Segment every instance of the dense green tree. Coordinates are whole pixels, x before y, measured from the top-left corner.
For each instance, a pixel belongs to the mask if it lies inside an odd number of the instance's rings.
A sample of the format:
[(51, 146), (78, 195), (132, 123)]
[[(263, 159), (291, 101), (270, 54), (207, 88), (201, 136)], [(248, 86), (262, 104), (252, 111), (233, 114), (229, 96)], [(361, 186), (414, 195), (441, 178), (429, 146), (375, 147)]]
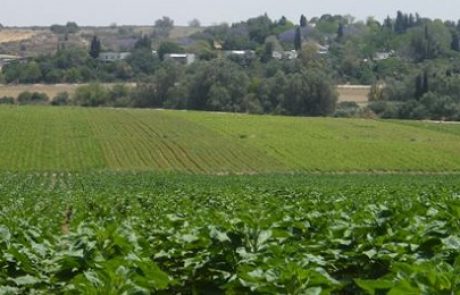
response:
[(162, 42), (159, 46), (157, 52), (160, 59), (163, 60), (165, 55), (169, 53), (182, 53), (185, 51), (184, 50), (181, 46), (174, 42), (166, 41), (164, 42)]
[(92, 84), (78, 87), (73, 95), (72, 99), (73, 103), (80, 106), (89, 107), (94, 107), (107, 105), (109, 101), (109, 92), (106, 87), (99, 84)]
[[(135, 74), (135, 73), (132, 66), (128, 63), (124, 61), (123, 62), (117, 63), (115, 65), (114, 73), (117, 79), (120, 80), (125, 81), (134, 78)], [(148, 69), (147, 72), (154, 72), (155, 65), (155, 61), (153, 58), (153, 65), (151, 65), (151, 69)], [(144, 61), (144, 66), (146, 65), (145, 62), (152, 62), (152, 59), (148, 59), (148, 61)]]
[(408, 33), (409, 39), (409, 56), (413, 57), (418, 63), (427, 59), (435, 59), (446, 53), (450, 50), (452, 42), (452, 36), (449, 30), (444, 25), (442, 22), (430, 22), (421, 27), (412, 28)]
[(166, 16), (162, 17), (162, 18), (155, 21), (154, 30), (154, 35), (161, 38), (165, 38), (169, 37), (170, 33), (174, 27), (174, 21), (170, 18)]
[(257, 46), (257, 42), (251, 41), (248, 29), (246, 24), (236, 24), (238, 25), (233, 25), (223, 39), (224, 43), (223, 45), (225, 50), (242, 50), (255, 49)]
[(262, 81), (259, 86), (258, 93), (260, 100), (264, 113), (286, 114), (286, 112), (283, 108), (284, 102), (286, 98), (286, 94), (288, 87), (288, 78), (284, 72), (280, 70), (278, 70), (275, 75)]
[(65, 25), (59, 25), (57, 24), (50, 26), (50, 29), (53, 33), (58, 34), (73, 34), (78, 32), (80, 28), (79, 27), (77, 23), (73, 22), (69, 22)]
[(40, 81), (42, 77), (42, 73), (38, 63), (34, 62), (30, 62), (32, 63), (29, 63), (24, 66), (24, 70), (20, 73), (19, 77), (19, 81), (22, 83), (35, 83), (40, 82)]
[(77, 48), (69, 48), (67, 49), (59, 50), (53, 58), (51, 62), (58, 68), (63, 69), (67, 69), (84, 65), (88, 63), (90, 59), (89, 53), (85, 50)]
[(324, 72), (317, 70), (306, 70), (299, 73), (293, 74), (288, 77), (289, 82), (285, 100), (283, 105), (288, 114), (293, 115), (299, 115), (322, 116), (329, 115), (334, 112), (337, 99), (337, 95), (331, 81)]
[(326, 73), (318, 68), (311, 68), (309, 69), (303, 68), (298, 72), (286, 74), (280, 70), (273, 77), (266, 79), (261, 83), (259, 91), (260, 100), (265, 112), (290, 115), (307, 115), (316, 116), (332, 114), (335, 110), (335, 105), (337, 100), (337, 96), (331, 80)]
[(188, 108), (193, 109), (223, 111), (230, 111), (237, 112), (242, 111), (242, 100), (247, 94), (249, 83), (249, 79), (245, 72), (237, 65), (225, 59), (216, 59), (209, 62), (200, 62), (195, 64), (190, 70), (187, 81), (188, 95)]
[(67, 83), (80, 83), (84, 81), (81, 71), (77, 68), (70, 68), (65, 71), (64, 72), (64, 81)]
[(153, 107), (160, 108), (165, 106), (165, 101), (169, 98), (168, 95), (178, 83), (183, 74), (183, 66), (173, 62), (165, 62), (155, 73), (155, 74), (140, 82), (132, 94), (133, 105), (137, 107)]
[(131, 90), (130, 87), (123, 84), (116, 84), (108, 90), (109, 92), (108, 97), (109, 95), (108, 103), (106, 103), (110, 106), (115, 107), (132, 107), (133, 105), (131, 94)]
[(66, 27), (67, 30), (66, 31), (67, 33), (72, 34), (77, 33), (79, 30), (80, 29), (77, 23), (73, 22), (67, 22)]
[(189, 27), (196, 28), (202, 27), (201, 26), (201, 22), (197, 19), (196, 18), (192, 20), (189, 23)]
[(387, 16), (387, 18), (385, 18), (384, 23), (384, 28), (385, 28), (392, 31), (393, 29), (393, 20), (389, 17), (391, 16)]
[(125, 62), (130, 66), (132, 71), (133, 71), (133, 75), (148, 75), (153, 74), (160, 64), (160, 60), (157, 56), (153, 55), (151, 50), (146, 48), (138, 48), (140, 49), (135, 49)]
[[(266, 14), (261, 16), (254, 18), (249, 19), (246, 23), (246, 25), (249, 35), (250, 39), (260, 44), (263, 44), (266, 38), (272, 34), (273, 22)], [(243, 49), (245, 48), (241, 48), (239, 49)]]
[(151, 50), (152, 46), (152, 42), (150, 38), (148, 36), (144, 35), (141, 38), (136, 41), (135, 45), (135, 49), (147, 49)]
[(204, 41), (199, 41), (188, 47), (188, 51), (197, 55), (200, 60), (211, 60), (217, 58), (217, 54), (216, 50), (213, 49), (211, 44), (209, 43), (211, 42), (206, 41), (202, 40)]

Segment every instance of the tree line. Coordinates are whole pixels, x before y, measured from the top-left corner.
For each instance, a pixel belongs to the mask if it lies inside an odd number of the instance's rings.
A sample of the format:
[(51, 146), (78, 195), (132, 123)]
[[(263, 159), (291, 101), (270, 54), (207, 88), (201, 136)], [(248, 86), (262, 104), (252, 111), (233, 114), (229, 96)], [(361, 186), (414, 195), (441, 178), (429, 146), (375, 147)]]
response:
[[(301, 116), (325, 116), (334, 113), (337, 97), (335, 88), (329, 75), (319, 66), (308, 66), (300, 60), (285, 62), (275, 62), (253, 69), (249, 70), (234, 62), (224, 58), (220, 58), (207, 61), (198, 61), (188, 68), (171, 61), (162, 63), (159, 69), (152, 75), (147, 77), (133, 86), (128, 86), (121, 84), (109, 88), (103, 84), (95, 83), (78, 87), (74, 94), (62, 93), (53, 98), (48, 98), (36, 93), (23, 93), (16, 101), (20, 104), (31, 104), (74, 105), (88, 107), (108, 106), (113, 107), (158, 108), (201, 110), (212, 111), (279, 114)], [(14, 98), (2, 98), (0, 102), (7, 103), (15, 103)]]

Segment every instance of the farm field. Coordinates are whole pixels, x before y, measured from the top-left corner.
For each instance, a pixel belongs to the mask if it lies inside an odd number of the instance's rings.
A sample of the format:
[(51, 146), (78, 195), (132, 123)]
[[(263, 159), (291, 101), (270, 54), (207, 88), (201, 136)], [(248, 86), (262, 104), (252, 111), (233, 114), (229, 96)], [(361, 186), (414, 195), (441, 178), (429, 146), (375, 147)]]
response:
[(355, 119), (309, 118), (298, 118), (274, 116), (258, 116), (180, 111), (117, 109), (56, 108), (50, 107), (14, 107), (0, 107), (0, 170), (16, 172), (27, 171), (135, 171), (169, 171), (206, 174), (294, 172), (437, 172), (444, 173), (460, 171), (460, 150), (459, 125), (438, 124), (432, 127), (425, 127), (428, 123), (424, 122), (416, 123)]
[(424, 127), (430, 123), (398, 121), (366, 120), (362, 119), (300, 118), (269, 116), (252, 116), (233, 114), (221, 114), (190, 112), (172, 112), (169, 114), (186, 119), (231, 137), (261, 150), (268, 156), (278, 159), (293, 170), (308, 171), (419, 171), (458, 171), (458, 162), (455, 155), (458, 151), (460, 125), (437, 125), (431, 128)]
[(0, 199), (0, 294), (9, 294), (240, 294), (460, 294), (460, 176), (347, 175), (337, 176), (299, 175), (235, 176), (212, 176), (142, 173), (5, 173), (1, 174)]
[(1, 106), (0, 112), (0, 294), (449, 294), (460, 294), (460, 143), (460, 125), (418, 122), (320, 118), (302, 118), (181, 111), (31, 106)]

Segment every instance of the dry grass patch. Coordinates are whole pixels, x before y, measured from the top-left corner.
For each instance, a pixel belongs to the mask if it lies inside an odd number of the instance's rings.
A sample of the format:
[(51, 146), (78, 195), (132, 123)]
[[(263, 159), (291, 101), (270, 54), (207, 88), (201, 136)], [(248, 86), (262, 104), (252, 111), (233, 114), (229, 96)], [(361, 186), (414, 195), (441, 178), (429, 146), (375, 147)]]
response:
[(370, 90), (371, 87), (366, 85), (339, 85), (338, 84), (337, 89), (339, 96), (339, 102), (355, 102), (360, 105), (364, 105), (368, 103), (368, 97)]
[(0, 32), (0, 45), (1, 43), (20, 42), (26, 40), (28, 40), (35, 36), (37, 33), (32, 31), (24, 30), (3, 30), (1, 31)]

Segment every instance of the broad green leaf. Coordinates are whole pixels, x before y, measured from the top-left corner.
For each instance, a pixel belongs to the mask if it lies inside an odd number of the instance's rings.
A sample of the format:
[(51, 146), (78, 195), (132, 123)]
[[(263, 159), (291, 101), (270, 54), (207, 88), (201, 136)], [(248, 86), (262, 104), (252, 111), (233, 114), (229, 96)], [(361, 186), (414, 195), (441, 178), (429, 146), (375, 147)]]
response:
[(28, 275), (26, 275), (24, 276), (9, 279), (14, 282), (17, 286), (29, 286), (37, 284), (37, 283), (41, 282), (41, 280), (35, 277)]
[(442, 241), (444, 245), (447, 249), (456, 250), (460, 252), (460, 237), (452, 235), (447, 238), (443, 239)]
[(302, 291), (302, 294), (309, 295), (320, 295), (322, 291), (322, 288), (320, 287), (313, 287), (306, 289), (304, 294)]
[(387, 280), (370, 280), (354, 279), (355, 283), (361, 288), (371, 295), (375, 295), (377, 291), (388, 290), (390, 289), (395, 285), (394, 282)]
[(408, 281), (404, 280), (400, 280), (400, 281), (396, 283), (394, 287), (389, 291), (388, 295), (421, 295), (422, 293), (419, 289), (411, 285)]
[(6, 226), (1, 225), (0, 228), (0, 242), (2, 242), (9, 243), (11, 238), (11, 234), (9, 230)]

